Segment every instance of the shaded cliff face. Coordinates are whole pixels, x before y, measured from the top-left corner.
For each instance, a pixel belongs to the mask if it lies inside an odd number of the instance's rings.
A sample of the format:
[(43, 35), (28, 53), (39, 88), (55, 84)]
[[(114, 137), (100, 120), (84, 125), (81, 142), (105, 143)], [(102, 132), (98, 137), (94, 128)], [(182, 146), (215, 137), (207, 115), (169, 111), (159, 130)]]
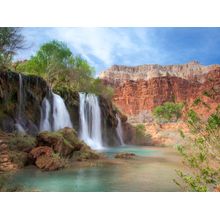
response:
[[(115, 88), (115, 94), (113, 98), (113, 101), (118, 108), (128, 116), (135, 116), (144, 112), (151, 112), (153, 108), (168, 101), (175, 102), (184, 102), (186, 107), (185, 112), (189, 108), (194, 108), (199, 113), (206, 117), (211, 114), (220, 102), (220, 67), (216, 66), (202, 67), (198, 64), (191, 64), (184, 77), (171, 76), (171, 74), (166, 76), (152, 77), (146, 79), (126, 80), (123, 79), (117, 82), (104, 78), (104, 82), (113, 85)], [(210, 110), (205, 105), (201, 103), (197, 106), (193, 106), (194, 99), (200, 98), (210, 106)], [(183, 70), (187, 67), (183, 65), (182, 66), (178, 66), (172, 66), (173, 69), (181, 70), (180, 73), (176, 72), (174, 73), (177, 75), (183, 76)], [(209, 92), (213, 93), (213, 88), (215, 91), (215, 95), (211, 98), (206, 96), (205, 93)], [(210, 71), (206, 72), (203, 72), (204, 69)], [(136, 74), (132, 74), (131, 78)], [(128, 76), (128, 73), (124, 74)]]
[[(31, 134), (37, 134), (40, 121), (41, 111), (40, 107), (43, 99), (47, 93), (49, 88), (46, 83), (42, 78), (34, 76), (28, 76), (22, 75), (22, 85), (23, 89), (20, 92), (19, 83), (19, 74), (12, 72), (1, 72), (0, 75), (0, 129), (7, 132), (12, 132), (16, 130), (15, 125), (17, 123), (18, 117), (22, 118), (22, 122)], [(21, 105), (19, 104), (21, 101), (20, 96), (22, 92), (22, 101)]]

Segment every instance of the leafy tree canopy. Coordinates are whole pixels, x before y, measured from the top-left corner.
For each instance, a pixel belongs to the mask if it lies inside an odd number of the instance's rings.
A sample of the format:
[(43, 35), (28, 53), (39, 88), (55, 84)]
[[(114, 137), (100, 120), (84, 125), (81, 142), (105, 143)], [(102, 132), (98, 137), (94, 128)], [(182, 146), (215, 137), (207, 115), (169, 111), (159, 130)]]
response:
[(23, 49), (24, 45), (24, 38), (21, 33), (21, 28), (7, 27), (1, 27), (0, 30), (0, 69), (5, 69), (10, 67), (12, 59), (15, 54), (19, 49)]
[(79, 55), (74, 55), (65, 43), (59, 41), (53, 40), (53, 41), (43, 44), (37, 52), (36, 55), (32, 56), (30, 60), (18, 63), (16, 70), (29, 74), (37, 75), (45, 78), (54, 89), (56, 91), (62, 93), (70, 91), (74, 91), (89, 92), (104, 96), (107, 98), (111, 98), (113, 94), (113, 90), (111, 87), (103, 85), (102, 81), (93, 77), (94, 71), (94, 67), (90, 66), (88, 62)]

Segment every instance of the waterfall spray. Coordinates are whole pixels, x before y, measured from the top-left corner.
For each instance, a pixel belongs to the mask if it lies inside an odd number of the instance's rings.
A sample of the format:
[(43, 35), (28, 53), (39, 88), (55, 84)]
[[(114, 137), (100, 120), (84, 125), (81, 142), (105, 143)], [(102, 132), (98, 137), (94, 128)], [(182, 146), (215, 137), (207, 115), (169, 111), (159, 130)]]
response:
[(82, 140), (90, 146), (95, 149), (99, 149), (103, 148), (102, 138), (101, 119), (101, 112), (99, 104), (98, 97), (93, 94), (91, 94), (79, 93), (80, 103), (80, 136)]
[(21, 123), (22, 119), (22, 114), (23, 98), (23, 81), (22, 76), (23, 75), (19, 74), (19, 87), (18, 102), (18, 107), (17, 118), (15, 126), (16, 130), (20, 133), (26, 133), (25, 129), (24, 128)]
[(52, 97), (52, 98), (50, 101), (45, 97), (42, 103), (41, 110), (41, 116), (40, 131), (56, 131), (65, 127), (67, 127), (72, 128), (72, 124), (69, 113), (67, 109), (63, 99), (58, 95), (54, 93), (51, 93)]
[(116, 117), (118, 121), (118, 123), (116, 129), (117, 134), (120, 141), (120, 144), (123, 145), (124, 145), (123, 136), (123, 131), (120, 117), (119, 117), (117, 113)]

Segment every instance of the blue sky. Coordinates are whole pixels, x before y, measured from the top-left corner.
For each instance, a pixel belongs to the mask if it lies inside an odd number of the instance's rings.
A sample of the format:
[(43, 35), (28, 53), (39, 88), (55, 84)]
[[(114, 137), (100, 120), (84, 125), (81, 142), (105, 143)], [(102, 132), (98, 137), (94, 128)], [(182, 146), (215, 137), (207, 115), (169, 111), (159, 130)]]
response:
[(149, 64), (159, 64), (163, 65), (170, 64), (179, 64), (186, 63), (192, 60), (196, 60), (205, 65), (220, 63), (220, 28), (23, 28), (22, 32), (25, 37), (27, 43), (28, 49), (21, 51), (17, 54), (16, 59), (27, 59), (37, 51), (42, 44), (54, 39), (65, 42), (74, 54), (79, 54), (88, 61), (91, 65), (95, 67), (97, 74), (114, 64), (134, 66), (134, 65)]

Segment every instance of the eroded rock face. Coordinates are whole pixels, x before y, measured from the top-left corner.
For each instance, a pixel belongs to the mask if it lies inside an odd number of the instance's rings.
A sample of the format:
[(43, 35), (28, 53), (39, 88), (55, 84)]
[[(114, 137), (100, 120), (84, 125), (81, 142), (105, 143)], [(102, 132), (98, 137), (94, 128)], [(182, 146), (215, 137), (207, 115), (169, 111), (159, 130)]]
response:
[[(211, 69), (208, 73), (201, 73), (201, 68), (195, 68), (195, 69), (192, 75), (188, 74), (189, 77), (166, 76), (158, 77), (152, 77), (148, 79), (127, 80), (122, 83), (115, 85), (115, 96), (113, 97), (113, 101), (118, 108), (128, 116), (135, 116), (145, 111), (151, 112), (153, 108), (166, 102), (180, 102), (185, 103), (185, 112), (189, 108), (193, 108), (199, 113), (206, 117), (212, 113), (217, 106), (220, 101), (220, 67), (209, 66), (211, 67), (204, 68), (208, 70)], [(200, 98), (209, 105), (210, 105), (210, 109), (209, 109), (201, 103), (195, 107), (193, 104), (194, 100), (198, 98)], [(205, 96), (205, 92), (212, 93), (212, 97)]]
[(130, 66), (114, 65), (105, 71), (104, 71), (100, 74), (100, 78), (105, 81), (106, 81), (111, 84), (116, 85), (120, 85), (129, 80), (135, 81), (144, 80), (148, 80), (154, 78), (168, 76), (174, 76), (186, 79), (198, 78), (199, 81), (203, 81), (203, 76), (210, 71), (216, 68), (216, 67), (220, 67), (220, 65), (216, 65), (204, 66), (200, 64), (200, 63), (196, 61), (193, 61), (186, 64), (176, 65), (165, 65), (165, 66), (154, 64), (135, 66), (134, 67)]
[(10, 171), (15, 170), (19, 167), (17, 165), (12, 162), (10, 158), (9, 151), (7, 144), (6, 144), (0, 140), (0, 171)]

